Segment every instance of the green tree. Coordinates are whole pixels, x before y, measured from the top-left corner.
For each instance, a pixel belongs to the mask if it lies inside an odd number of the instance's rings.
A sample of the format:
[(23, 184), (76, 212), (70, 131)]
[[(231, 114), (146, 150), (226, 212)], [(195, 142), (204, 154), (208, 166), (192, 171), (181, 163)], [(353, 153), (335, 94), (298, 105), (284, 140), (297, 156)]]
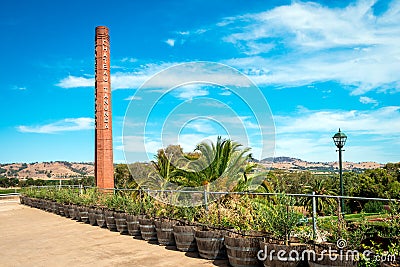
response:
[(201, 155), (197, 160), (190, 162), (188, 168), (195, 174), (191, 177), (196, 180), (196, 185), (207, 184), (215, 181), (220, 178), (222, 183), (229, 188), (236, 185), (240, 178), (244, 178), (245, 173), (251, 171), (248, 167), (249, 152), (251, 148), (242, 148), (242, 145), (229, 139), (223, 139), (219, 136), (216, 143), (202, 142), (197, 145), (196, 149)]
[[(312, 194), (314, 191), (316, 195), (336, 195), (336, 193), (331, 187), (327, 180), (323, 179), (315, 179), (309, 186), (304, 186), (303, 193), (308, 194)], [(335, 200), (331, 198), (317, 197), (316, 200), (316, 210), (318, 214), (323, 215), (331, 212), (335, 207)], [(312, 197), (307, 197), (302, 199), (302, 203), (311, 213), (312, 209)]]

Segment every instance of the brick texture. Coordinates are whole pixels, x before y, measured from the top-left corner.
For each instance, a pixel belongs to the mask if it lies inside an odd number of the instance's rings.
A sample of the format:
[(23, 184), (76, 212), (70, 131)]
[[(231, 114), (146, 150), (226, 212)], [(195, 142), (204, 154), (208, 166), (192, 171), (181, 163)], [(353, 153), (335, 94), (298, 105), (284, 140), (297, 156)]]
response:
[(114, 188), (113, 150), (112, 139), (112, 123), (111, 100), (111, 88), (110, 65), (110, 41), (108, 28), (103, 26), (97, 26), (95, 32), (95, 177), (97, 188)]

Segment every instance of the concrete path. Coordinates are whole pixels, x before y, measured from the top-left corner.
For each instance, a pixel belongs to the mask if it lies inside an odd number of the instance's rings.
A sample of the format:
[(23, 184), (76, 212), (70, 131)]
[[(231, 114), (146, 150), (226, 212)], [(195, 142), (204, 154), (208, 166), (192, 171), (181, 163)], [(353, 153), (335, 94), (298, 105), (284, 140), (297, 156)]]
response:
[(67, 266), (71, 267), (80, 266), (147, 266), (151, 267), (186, 266), (228, 266), (227, 261), (213, 261), (197, 258), (197, 253), (186, 253), (149, 243), (143, 240), (134, 239), (130, 236), (92, 226), (37, 209), (19, 204), (18, 200), (0, 200), (0, 266)]

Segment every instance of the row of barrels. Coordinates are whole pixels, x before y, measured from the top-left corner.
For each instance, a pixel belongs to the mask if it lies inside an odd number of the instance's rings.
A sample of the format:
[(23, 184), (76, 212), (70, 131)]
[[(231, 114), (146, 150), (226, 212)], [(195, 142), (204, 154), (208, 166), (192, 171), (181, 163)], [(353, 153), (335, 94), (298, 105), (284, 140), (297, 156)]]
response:
[[(32, 198), (21, 196), (21, 203), (33, 207), (45, 210), (68, 218), (104, 228), (108, 228), (111, 231), (117, 231), (121, 234), (126, 234), (149, 241), (157, 242), (161, 245), (168, 246), (175, 246), (179, 251), (188, 252), (193, 252), (198, 251), (200, 257), (211, 260), (222, 259), (228, 259), (230, 265), (236, 267), (277, 266), (282, 266), (286, 267), (308, 265), (299, 259), (292, 259), (284, 261), (268, 257), (260, 260), (260, 252), (270, 246), (268, 251), (278, 251), (285, 248), (284, 246), (272, 245), (264, 242), (263, 238), (259, 236), (244, 236), (232, 233), (225, 230), (209, 229), (199, 227), (184, 225), (178, 225), (177, 221), (165, 219), (158, 219), (148, 218), (144, 215), (133, 215), (122, 212), (114, 211), (103, 208), (89, 207), (59, 203), (49, 200)], [(310, 263), (310, 266), (335, 266), (330, 264), (325, 265), (321, 264), (314, 265)], [(302, 246), (298, 248), (300, 254), (306, 247)], [(340, 264), (339, 266), (355, 266), (353, 265), (344, 265)]]
[(199, 227), (184, 225), (177, 225), (177, 221), (162, 219), (145, 218), (145, 215), (135, 215), (109, 210), (104, 208), (88, 207), (71, 204), (63, 204), (48, 200), (32, 198), (21, 196), (20, 200), (22, 204), (37, 208), (76, 220), (81, 222), (119, 232), (121, 234), (126, 234), (149, 241), (153, 241), (165, 246), (175, 246), (179, 251), (188, 252), (194, 252), (198, 251), (200, 257), (213, 260), (220, 259), (228, 259), (232, 266), (259, 266), (256, 254), (259, 250), (254, 248), (250, 249), (242, 248), (236, 243), (234, 238), (228, 236), (227, 232), (222, 230), (207, 230)]

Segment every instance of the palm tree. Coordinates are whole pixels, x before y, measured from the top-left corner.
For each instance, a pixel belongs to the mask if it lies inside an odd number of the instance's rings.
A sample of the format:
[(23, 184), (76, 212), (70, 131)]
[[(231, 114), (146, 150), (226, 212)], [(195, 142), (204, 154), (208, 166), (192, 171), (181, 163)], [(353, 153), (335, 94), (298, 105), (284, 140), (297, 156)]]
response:
[[(336, 192), (331, 188), (327, 182), (327, 180), (321, 179), (315, 179), (309, 186), (305, 186), (303, 192), (307, 194), (312, 194), (314, 191), (316, 195), (336, 195)], [(333, 209), (336, 203), (334, 199), (332, 198), (321, 197), (317, 197), (316, 200), (316, 209), (317, 213), (321, 215), (325, 215), (327, 211), (329, 211)], [(302, 199), (301, 203), (310, 211), (312, 211), (312, 200), (311, 196), (306, 198)]]
[(201, 155), (198, 160), (193, 161), (188, 164), (188, 171), (192, 171), (194, 173), (193, 177), (198, 185), (211, 183), (220, 179), (226, 185), (239, 180), (242, 175), (250, 170), (246, 169), (248, 161), (248, 154), (249, 148), (241, 148), (242, 145), (229, 139), (223, 139), (219, 136), (216, 143), (204, 142), (198, 144), (195, 151), (199, 151)]

